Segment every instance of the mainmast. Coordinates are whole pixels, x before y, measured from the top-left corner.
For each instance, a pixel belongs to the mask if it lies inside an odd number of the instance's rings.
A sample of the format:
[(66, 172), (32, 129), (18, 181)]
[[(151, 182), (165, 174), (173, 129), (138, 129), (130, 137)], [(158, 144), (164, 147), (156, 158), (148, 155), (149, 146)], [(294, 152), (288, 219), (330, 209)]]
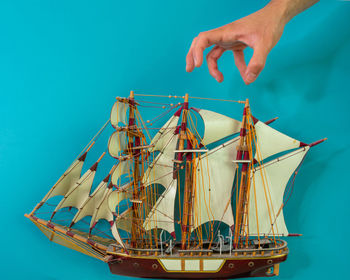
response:
[[(183, 212), (181, 224), (182, 234), (181, 242), (181, 246), (182, 250), (186, 249), (189, 245), (189, 241), (191, 232), (192, 222), (192, 198), (193, 189), (191, 169), (192, 169), (191, 165), (192, 153), (186, 154), (185, 163), (185, 180), (184, 189), (183, 208)], [(188, 103), (189, 95), (186, 93), (184, 100), (183, 108), (182, 117), (181, 129), (179, 139), (179, 145), (178, 149), (181, 151), (184, 150), (185, 142), (187, 142), (187, 148), (191, 149), (190, 139), (188, 139), (186, 131), (187, 127)], [(179, 152), (177, 160), (182, 161), (183, 159), (183, 152)]]
[[(249, 112), (250, 108), (248, 99), (246, 99), (243, 115), (241, 126), (240, 135), (240, 143), (237, 149), (237, 155), (236, 160), (237, 164), (242, 162), (241, 170), (240, 187), (235, 191), (239, 191), (238, 200), (236, 206), (236, 214), (234, 236), (234, 247), (237, 248), (241, 234), (244, 234), (245, 224), (245, 216), (247, 210), (248, 204), (248, 197), (249, 178), (248, 174), (249, 158), (250, 158), (247, 138), (248, 124)], [(245, 233), (248, 234), (248, 232)]]

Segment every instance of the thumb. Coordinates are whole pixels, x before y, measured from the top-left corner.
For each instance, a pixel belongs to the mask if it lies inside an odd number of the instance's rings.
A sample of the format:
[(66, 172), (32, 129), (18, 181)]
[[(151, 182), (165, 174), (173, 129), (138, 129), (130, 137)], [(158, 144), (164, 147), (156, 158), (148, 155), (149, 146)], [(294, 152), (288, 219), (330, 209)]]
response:
[(244, 76), (244, 81), (247, 85), (254, 82), (263, 69), (264, 68), (268, 52), (267, 48), (265, 48), (261, 46), (257, 46), (254, 50), (253, 56), (252, 57), (247, 67), (247, 69)]

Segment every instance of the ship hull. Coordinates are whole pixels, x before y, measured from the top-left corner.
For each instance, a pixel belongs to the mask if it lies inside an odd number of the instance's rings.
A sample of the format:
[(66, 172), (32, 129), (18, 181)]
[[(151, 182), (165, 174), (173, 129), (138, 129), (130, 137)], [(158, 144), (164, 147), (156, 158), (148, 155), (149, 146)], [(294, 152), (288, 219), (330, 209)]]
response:
[(165, 258), (147, 257), (135, 257), (123, 256), (115, 257), (108, 262), (111, 273), (119, 275), (144, 278), (179, 279), (229, 279), (250, 277), (271, 276), (278, 275), (280, 263), (286, 260), (287, 254), (280, 255), (261, 257), (238, 258), (230, 257), (223, 258), (217, 257), (189, 257), (187, 258), (183, 257), (173, 258), (169, 257)]

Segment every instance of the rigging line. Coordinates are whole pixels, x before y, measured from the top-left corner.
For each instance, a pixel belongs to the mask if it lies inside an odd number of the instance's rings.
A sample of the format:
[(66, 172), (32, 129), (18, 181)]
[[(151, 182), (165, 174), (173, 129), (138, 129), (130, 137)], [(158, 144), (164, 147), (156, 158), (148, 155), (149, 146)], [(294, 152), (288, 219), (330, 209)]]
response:
[(224, 143), (205, 153), (200, 156), (200, 159), (202, 159), (209, 156), (214, 153), (227, 146), (231, 145), (240, 140), (240, 137), (238, 136), (230, 140), (225, 143)]
[[(172, 141), (175, 138), (173, 137), (178, 137), (177, 135), (173, 134), (173, 135), (168, 141), (161, 151), (160, 152), (160, 153), (154, 160), (151, 164), (150, 166), (152, 166), (149, 168), (153, 169), (153, 167), (159, 160), (162, 155), (164, 155), (164, 152), (167, 147)], [(171, 172), (167, 174), (166, 174), (163, 176), (158, 178), (152, 182), (152, 183), (157, 180), (166, 176), (170, 174), (172, 174), (172, 172)], [(148, 180), (150, 176), (150, 174), (148, 174), (147, 178), (144, 180)], [(160, 136), (155, 144), (156, 145), (160, 139), (161, 138)], [(147, 174), (147, 171), (146, 172)]]
[[(251, 181), (253, 181), (254, 202), (255, 204), (255, 212), (257, 225), (258, 241), (258, 245), (260, 248), (260, 235), (259, 226), (258, 211), (258, 207), (256, 194), (256, 190), (255, 177), (251, 178), (251, 176), (252, 175), (249, 175), (249, 182), (251, 186)], [(256, 134), (255, 136), (255, 131), (253, 128), (250, 135), (249, 133), (249, 139), (250, 146), (249, 157), (252, 162), (253, 160), (253, 153), (252, 146), (255, 140)], [(252, 167), (252, 165), (250, 165), (249, 172), (251, 174)], [(249, 191), (249, 198), (250, 200), (251, 192), (251, 191)], [(250, 208), (250, 204), (248, 204), (248, 211)], [(248, 233), (249, 231), (249, 220), (248, 222)]]
[(159, 120), (169, 113), (174, 109), (182, 105), (183, 104), (178, 104), (174, 105), (174, 106), (170, 108), (166, 111), (157, 116), (152, 119), (147, 121), (148, 122), (150, 123), (150, 126), (152, 126), (154, 122), (158, 121)]
[[(142, 117), (140, 112), (139, 111), (137, 107), (136, 110), (136, 117), (144, 128), (149, 139), (151, 142), (151, 137), (148, 129)], [(145, 138), (146, 144), (147, 142)]]
[[(211, 198), (211, 193), (209, 190), (209, 205), (208, 207), (207, 201), (204, 196), (204, 203), (206, 207), (207, 212), (209, 215), (211, 219), (209, 219), (210, 227), (214, 216), (210, 206)], [(204, 175), (203, 170), (202, 161), (199, 156), (198, 161), (195, 167), (195, 171), (196, 170), (199, 168), (201, 172), (200, 176), (201, 176), (203, 183), (204, 181)], [(208, 184), (210, 187), (210, 174), (208, 158), (207, 156), (206, 159), (208, 170), (207, 169), (208, 175), (208, 180), (209, 184)], [(202, 187), (203, 194), (205, 194), (204, 185), (202, 182)], [(208, 235), (207, 228), (205, 226), (205, 230), (208, 237)], [(197, 177), (196, 180), (195, 182), (197, 182)], [(200, 167), (197, 166), (200, 165)]]
[[(193, 114), (193, 115), (195, 118), (195, 124), (192, 118), (192, 114), (191, 110), (187, 111), (189, 112), (190, 125), (191, 127), (195, 132), (198, 138), (200, 143), (202, 143), (202, 139), (203, 140), (198, 131), (196, 128), (198, 127), (198, 120), (196, 114)], [(206, 148), (206, 145), (203, 144), (205, 148)]]
[[(215, 101), (230, 102), (244, 104), (247, 102), (245, 101), (241, 101), (226, 99), (219, 99), (211, 98), (201, 97), (189, 96), (189, 98), (195, 99), (210, 100)], [(133, 94), (136, 96), (156, 97), (174, 98), (184, 98), (184, 96), (168, 95), (163, 95), (145, 94)]]
[[(271, 209), (272, 207), (272, 212), (275, 217), (270, 191), (270, 189), (268, 185), (267, 177), (265, 168), (261, 165), (260, 167), (262, 168), (261, 177), (262, 180), (264, 193), (270, 221), (275, 245), (276, 245), (275, 232), (274, 232), (272, 216), (271, 215)], [(260, 162), (259, 159), (262, 159), (260, 147), (256, 139), (254, 138), (256, 146), (257, 156), (258, 154), (258, 162)], [(253, 171), (253, 177), (255, 173)], [(248, 111), (250, 117), (250, 110), (249, 112)], [(271, 207), (270, 207), (270, 203), (271, 203)], [(252, 132), (255, 133), (255, 131)], [(270, 202), (269, 200), (270, 197)]]
[[(174, 222), (178, 222), (176, 220), (172, 221), (165, 220), (163, 221), (164, 220), (151, 219), (147, 219), (147, 222), (152, 222), (156, 223), (159, 222), (173, 224)], [(128, 220), (132, 220), (132, 218), (123, 217), (119, 219)], [(133, 220), (144, 221), (144, 219), (142, 218), (136, 218)]]
[(299, 165), (294, 172), (294, 174), (291, 185), (291, 190), (288, 197), (284, 203), (285, 206), (291, 197), (293, 192), (295, 179), (300, 169), (302, 164), (303, 164), (306, 154), (305, 154), (303, 159), (302, 160)]
[[(289, 183), (286, 189), (291, 189), (290, 194), (289, 192), (288, 197), (286, 201), (284, 202), (282, 202), (282, 204), (279, 209), (277, 214), (273, 223), (273, 226), (276, 222), (278, 217), (281, 213), (283, 209), (291, 197), (293, 192), (295, 180), (297, 173), (298, 173), (301, 166), (305, 158), (305, 155), (304, 157), (296, 169), (293, 173), (294, 173), (293, 178)], [(268, 234), (269, 235), (270, 235), (271, 229), (270, 230)]]
[(77, 160), (85, 151), (92, 143), (92, 142), (96, 141), (103, 131), (107, 126), (110, 122), (110, 119), (107, 120), (107, 121), (94, 136), (90, 141), (84, 148), (82, 152), (77, 156), (75, 160)]
[[(251, 122), (251, 120), (249, 117), (248, 120), (249, 129), (247, 137), (248, 147), (248, 152), (249, 158), (251, 162), (248, 167), (248, 173), (249, 175), (247, 179), (248, 188), (247, 189), (248, 194), (250, 194), (251, 182), (251, 176), (250, 176), (253, 164), (253, 159), (252, 157), (253, 153), (253, 149), (252, 136), (254, 133), (254, 127)], [(246, 246), (248, 246), (249, 240), (249, 213), (250, 195), (248, 195), (247, 204), (245, 205), (246, 211)]]
[(245, 101), (234, 100), (226, 99), (220, 99), (212, 98), (200, 97), (190, 96), (188, 97), (194, 99), (209, 100), (214, 101), (229, 102), (244, 104), (247, 102)]
[(142, 104), (138, 105), (141, 107), (148, 108), (158, 108), (165, 109), (165, 106), (160, 106), (152, 105), (154, 106), (150, 105), (140, 105)]
[[(102, 234), (103, 234), (109, 238), (112, 238), (113, 239), (111, 236), (106, 233), (102, 231), (97, 228), (95, 229), (100, 232)], [(90, 225), (90, 223), (89, 223), (83, 219), (82, 219), (79, 221), (87, 225)], [(75, 214), (69, 211), (68, 210), (69, 214), (71, 214), (73, 217)], [(74, 229), (72, 230), (76, 230), (78, 229)]]
[[(303, 147), (288, 153), (275, 159), (274, 159), (263, 164), (260, 164), (258, 167), (254, 168), (253, 172), (259, 171), (261, 169), (265, 167), (267, 167), (271, 165), (289, 158), (294, 156), (305, 151), (306, 147)], [(259, 164), (259, 161), (258, 162)]]
[(164, 103), (156, 102), (141, 100), (138, 99), (134, 101), (148, 103), (153, 104), (157, 104), (161, 105), (172, 106), (171, 104), (173, 103)]

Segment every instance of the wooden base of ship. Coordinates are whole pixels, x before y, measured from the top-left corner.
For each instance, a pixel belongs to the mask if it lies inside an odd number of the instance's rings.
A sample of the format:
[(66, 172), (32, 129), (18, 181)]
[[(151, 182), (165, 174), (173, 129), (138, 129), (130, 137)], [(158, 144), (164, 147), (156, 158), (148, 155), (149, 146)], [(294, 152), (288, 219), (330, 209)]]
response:
[(115, 256), (108, 262), (111, 272), (115, 274), (134, 277), (149, 278), (176, 279), (229, 279), (251, 277), (258, 277), (275, 276), (279, 274), (279, 264), (286, 260), (288, 254), (284, 253), (279, 255), (262, 257), (263, 256), (246, 258), (242, 257), (199, 257), (159, 257), (127, 256)]

